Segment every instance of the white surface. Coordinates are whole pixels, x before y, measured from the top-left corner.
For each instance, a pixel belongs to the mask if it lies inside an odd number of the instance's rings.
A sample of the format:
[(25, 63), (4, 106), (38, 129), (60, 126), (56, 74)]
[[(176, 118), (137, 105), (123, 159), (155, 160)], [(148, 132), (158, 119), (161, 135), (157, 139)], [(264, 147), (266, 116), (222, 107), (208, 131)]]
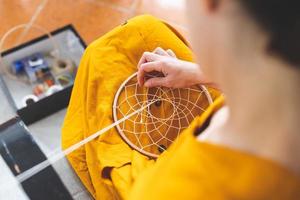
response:
[(40, 147), (46, 155), (61, 148), (61, 127), (66, 113), (66, 109), (64, 109), (53, 114), (28, 126), (28, 128), (30, 132), (33, 136), (39, 145)]
[(10, 170), (1, 156), (0, 157), (0, 167), (1, 171), (0, 176), (0, 199), (17, 200), (27, 200), (28, 198), (27, 196), (23, 190), (17, 182)]
[(15, 116), (15, 114), (13, 110), (6, 99), (6, 96), (5, 96), (3, 91), (2, 90), (0, 86), (0, 124), (4, 123), (5, 122)]

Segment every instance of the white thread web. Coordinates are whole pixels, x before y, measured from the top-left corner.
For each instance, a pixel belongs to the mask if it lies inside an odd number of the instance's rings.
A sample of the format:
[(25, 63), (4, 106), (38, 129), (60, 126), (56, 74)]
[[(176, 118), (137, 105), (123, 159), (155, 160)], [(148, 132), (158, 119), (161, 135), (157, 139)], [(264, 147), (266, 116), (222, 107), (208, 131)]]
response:
[(136, 74), (134, 74), (123, 83), (116, 95), (113, 110), (114, 108), (114, 120), (116, 121), (122, 118), (152, 102), (147, 108), (117, 125), (117, 129), (122, 137), (131, 147), (148, 156), (153, 157), (158, 157), (162, 152), (168, 148), (185, 128), (187, 128), (194, 118), (202, 114), (211, 102), (211, 98), (204, 86), (196, 86), (191, 88), (175, 89), (161, 87), (153, 88), (145, 88), (139, 87), (137, 83)]

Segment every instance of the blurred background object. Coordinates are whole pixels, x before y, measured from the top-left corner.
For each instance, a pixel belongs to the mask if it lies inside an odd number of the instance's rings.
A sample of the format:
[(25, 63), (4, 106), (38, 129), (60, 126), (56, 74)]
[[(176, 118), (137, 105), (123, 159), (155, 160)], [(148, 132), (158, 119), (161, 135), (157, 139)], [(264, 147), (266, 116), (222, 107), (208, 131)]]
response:
[[(177, 29), (185, 34), (186, 30), (186, 22), (184, 14), (184, 0), (62, 0), (49, 0), (37, 18), (34, 23), (50, 31), (54, 30), (67, 24), (73, 24), (85, 41), (88, 44), (105, 33), (118, 25), (123, 23), (127, 19), (140, 14), (150, 14), (165, 20)], [(43, 1), (39, 0), (0, 0), (0, 38), (12, 27), (21, 24), (28, 23), (39, 5)], [(6, 44), (5, 48), (11, 48), (11, 46), (16, 40), (20, 33), (15, 33), (15, 37), (11, 37), (10, 41)], [(37, 33), (30, 33), (24, 38), (23, 42), (30, 39), (38, 36)]]

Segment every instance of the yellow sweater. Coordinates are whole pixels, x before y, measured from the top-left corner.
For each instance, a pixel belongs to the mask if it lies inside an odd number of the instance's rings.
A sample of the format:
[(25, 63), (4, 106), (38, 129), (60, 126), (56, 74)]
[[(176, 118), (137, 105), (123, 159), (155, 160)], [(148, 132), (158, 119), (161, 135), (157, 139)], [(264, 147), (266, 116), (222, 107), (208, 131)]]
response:
[[(292, 175), (272, 163), (224, 148), (197, 142), (190, 132), (194, 128), (190, 128), (181, 136), (179, 148), (175, 153), (164, 153), (156, 162), (131, 149), (120, 137), (116, 129), (111, 129), (103, 135), (75, 151), (68, 156), (68, 160), (83, 183), (95, 199), (114, 199), (118, 198), (125, 199), (171, 199), (183, 198), (188, 199), (202, 197), (207, 200), (216, 197), (238, 198), (246, 196), (251, 199), (250, 190), (256, 195), (264, 193), (265, 197), (272, 195), (277, 191), (284, 191), (292, 193), (295, 182)], [(165, 49), (171, 48), (180, 59), (192, 61), (192, 52), (187, 46), (185, 40), (172, 28), (154, 17), (148, 16), (142, 16), (132, 19), (108, 33), (91, 44), (87, 49), (84, 54), (79, 67), (66, 117), (62, 128), (62, 145), (64, 149), (80, 141), (113, 122), (112, 117), (112, 104), (115, 93), (123, 81), (129, 76), (136, 71), (137, 62), (144, 51), (151, 51), (159, 46)], [(219, 96), (219, 92), (212, 89), (208, 89), (214, 99)], [(193, 124), (202, 124), (204, 114), (201, 119), (197, 118)], [(239, 172), (238, 176), (231, 177), (235, 172)]]
[(220, 96), (206, 113), (194, 120), (190, 127), (183, 132), (175, 148), (170, 148), (167, 154), (161, 156), (157, 161), (154, 166), (146, 170), (140, 175), (135, 184), (128, 199), (133, 200), (141, 199), (146, 200), (187, 199), (191, 200), (195, 199), (247, 199), (251, 200), (278, 199), (300, 199), (300, 178), (284, 168), (273, 162), (245, 153), (225, 147), (198, 141), (194, 134), (214, 112), (222, 106), (224, 100)]

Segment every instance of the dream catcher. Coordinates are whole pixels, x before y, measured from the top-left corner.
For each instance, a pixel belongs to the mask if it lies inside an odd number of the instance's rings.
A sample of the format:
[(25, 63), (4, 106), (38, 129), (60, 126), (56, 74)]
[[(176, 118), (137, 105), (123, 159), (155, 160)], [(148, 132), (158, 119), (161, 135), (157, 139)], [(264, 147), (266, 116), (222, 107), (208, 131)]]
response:
[(115, 122), (144, 107), (141, 111), (130, 117), (126, 120), (116, 125), (117, 130), (126, 143), (136, 150), (143, 154), (153, 158), (156, 158), (171, 145), (182, 131), (183, 129), (187, 128), (195, 117), (201, 115), (212, 102), (212, 98), (204, 85), (199, 85), (189, 88), (178, 89), (164, 88), (165, 87), (147, 88), (139, 87), (137, 81), (137, 72), (123, 82), (116, 94), (113, 104), (113, 117)]

